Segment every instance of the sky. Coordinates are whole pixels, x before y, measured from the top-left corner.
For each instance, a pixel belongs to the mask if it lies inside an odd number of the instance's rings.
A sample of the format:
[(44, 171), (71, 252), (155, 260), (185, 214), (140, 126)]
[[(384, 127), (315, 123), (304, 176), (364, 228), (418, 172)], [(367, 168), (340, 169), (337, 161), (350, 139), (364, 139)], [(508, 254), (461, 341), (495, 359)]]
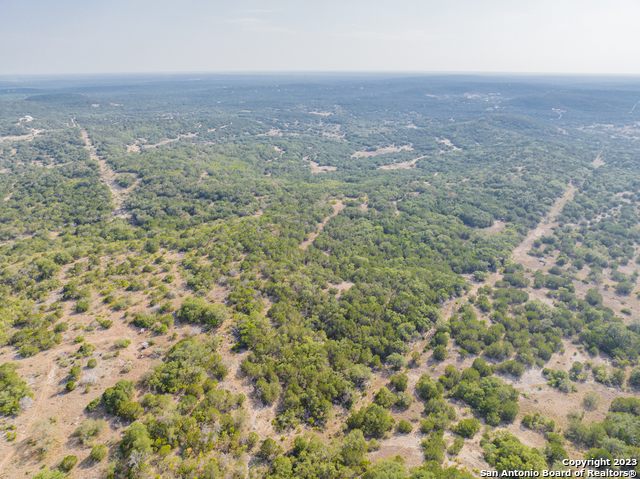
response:
[(0, 75), (172, 72), (366, 72), (483, 72), (601, 74), (640, 74), (640, 1), (636, 0), (335, 0), (180, 0), (0, 0)]

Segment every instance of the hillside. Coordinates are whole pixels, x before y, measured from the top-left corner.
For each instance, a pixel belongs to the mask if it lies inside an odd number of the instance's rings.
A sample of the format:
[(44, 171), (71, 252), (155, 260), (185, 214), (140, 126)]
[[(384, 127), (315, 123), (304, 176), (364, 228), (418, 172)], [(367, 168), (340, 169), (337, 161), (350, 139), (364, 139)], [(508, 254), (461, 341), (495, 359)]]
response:
[[(447, 82), (445, 78), (374, 79), (256, 80), (225, 78), (192, 86), (181, 82), (130, 86), (43, 88), (22, 100), (0, 94), (0, 264), (0, 477), (71, 478), (161, 477), (166, 478), (478, 478), (484, 470), (567, 470), (562, 459), (636, 459), (614, 469), (637, 471), (640, 424), (640, 292), (640, 161), (634, 121), (625, 105), (638, 101), (632, 93), (512, 82)], [(562, 109), (562, 119), (547, 112)]]

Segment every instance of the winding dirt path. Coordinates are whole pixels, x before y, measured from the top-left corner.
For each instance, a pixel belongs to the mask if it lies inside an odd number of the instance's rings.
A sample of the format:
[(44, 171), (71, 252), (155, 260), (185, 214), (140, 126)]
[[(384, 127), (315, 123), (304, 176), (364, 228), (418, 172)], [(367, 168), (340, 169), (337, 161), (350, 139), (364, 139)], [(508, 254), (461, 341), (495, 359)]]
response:
[(565, 192), (562, 197), (558, 198), (546, 216), (536, 228), (529, 231), (525, 238), (514, 250), (511, 257), (517, 262), (522, 264), (526, 267), (534, 269), (538, 269), (540, 260), (527, 254), (532, 248), (535, 240), (551, 233), (553, 227), (558, 225), (555, 220), (562, 211), (566, 203), (572, 199), (577, 189), (575, 186), (571, 185)]
[(140, 148), (146, 149), (153, 148), (174, 142), (178, 141), (183, 138), (192, 138), (197, 136), (197, 133), (190, 133), (186, 134), (179, 134), (177, 138), (171, 139), (166, 139), (159, 142), (155, 144), (144, 144), (138, 147), (138, 152)]
[(299, 245), (301, 249), (306, 250), (311, 243), (315, 240), (322, 231), (327, 223), (331, 218), (335, 216), (346, 207), (341, 200), (337, 200), (337, 202), (332, 205), (334, 211), (320, 223), (318, 223), (316, 232), (309, 233), (309, 238)]
[(97, 161), (100, 166), (102, 181), (106, 184), (109, 189), (116, 207), (112, 213), (113, 218), (123, 218), (127, 219), (131, 218), (130, 213), (126, 211), (124, 203), (131, 191), (136, 186), (137, 182), (129, 188), (125, 189), (119, 186), (116, 181), (116, 174), (109, 166), (105, 160), (98, 156), (95, 148), (91, 141), (87, 132), (84, 128), (78, 126), (74, 120), (74, 125), (80, 128), (81, 134), (85, 142), (85, 148), (90, 154), (91, 159)]
[[(30, 431), (35, 423), (41, 416), (41, 411), (49, 393), (52, 384), (55, 378), (55, 366), (51, 358), (47, 358), (46, 362), (48, 369), (47, 378), (37, 396), (33, 398), (33, 407), (23, 412), (24, 415), (28, 418), (21, 428), (26, 432)], [(17, 447), (12, 447), (0, 462), (0, 475), (4, 471), (6, 466), (14, 457), (17, 451)]]

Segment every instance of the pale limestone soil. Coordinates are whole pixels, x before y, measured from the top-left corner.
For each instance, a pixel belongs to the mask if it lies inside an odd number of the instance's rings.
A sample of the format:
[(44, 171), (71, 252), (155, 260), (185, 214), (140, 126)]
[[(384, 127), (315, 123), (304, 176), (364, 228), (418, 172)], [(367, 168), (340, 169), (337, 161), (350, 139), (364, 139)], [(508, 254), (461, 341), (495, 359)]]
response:
[(413, 147), (410, 145), (403, 145), (405, 146), (397, 147), (394, 146), (378, 149), (374, 151), (358, 151), (351, 155), (352, 158), (367, 157), (374, 157), (383, 154), (398, 152), (405, 150), (408, 151), (413, 151)]
[[(140, 148), (146, 149), (150, 148), (154, 148), (168, 144), (174, 142), (176, 142), (183, 138), (193, 138), (197, 136), (197, 133), (190, 133), (186, 134), (181, 134), (176, 137), (178, 138), (170, 139), (166, 139), (159, 142), (155, 144), (151, 144), (133, 145), (138, 147), (138, 151), (140, 151)], [(134, 151), (136, 150), (131, 150)]]
[(133, 189), (139, 183), (140, 179), (130, 187), (125, 189), (119, 186), (116, 181), (116, 174), (110, 167), (105, 160), (98, 156), (89, 136), (85, 129), (81, 127), (81, 133), (85, 143), (85, 148), (89, 151), (91, 158), (99, 163), (101, 172), (102, 182), (108, 186), (115, 205), (115, 209), (112, 213), (112, 217), (118, 217), (127, 219), (131, 218), (131, 214), (125, 210), (124, 203)]
[(410, 169), (414, 167), (418, 160), (429, 157), (426, 154), (425, 156), (421, 156), (409, 161), (387, 165), (380, 166), (378, 169), (387, 170), (406, 169)]
[[(129, 320), (125, 316), (124, 311), (116, 312), (101, 302), (101, 297), (94, 291), (90, 313), (80, 314), (73, 312), (74, 301), (62, 302), (64, 314), (61, 320), (69, 322), (71, 328), (63, 334), (63, 340), (60, 345), (29, 358), (23, 358), (17, 354), (13, 346), (5, 346), (0, 349), (0, 361), (16, 362), (20, 365), (19, 374), (23, 376), (33, 390), (34, 400), (32, 406), (16, 418), (0, 418), (0, 426), (15, 424), (18, 437), (15, 442), (0, 441), (0, 471), (6, 475), (0, 477), (22, 477), (26, 471), (38, 469), (42, 463), (54, 465), (67, 455), (75, 454), (83, 465), (72, 470), (70, 478), (99, 478), (106, 463), (94, 464), (86, 459), (90, 452), (71, 437), (72, 433), (84, 419), (97, 416), (87, 413), (84, 406), (122, 378), (136, 381), (155, 364), (161, 361), (165, 351), (175, 343), (167, 336), (157, 336), (127, 323), (135, 312), (154, 313), (157, 308), (149, 308), (142, 305), (148, 298), (143, 292), (130, 293), (133, 304), (129, 309)], [(55, 418), (58, 431), (59, 445), (41, 461), (33, 454), (33, 449), (28, 443), (37, 420)], [(96, 345), (93, 355), (75, 362), (83, 368), (76, 390), (69, 393), (64, 388), (70, 366), (60, 367), (58, 357), (70, 358), (77, 352), (80, 345), (74, 341), (77, 336), (85, 336), (85, 342)], [(106, 415), (108, 426), (100, 435), (97, 441), (112, 446), (119, 442), (122, 432), (128, 425), (126, 421)], [(176, 309), (189, 289), (183, 279), (177, 274), (176, 279), (169, 287), (179, 294), (171, 301)], [(206, 338), (200, 329), (177, 323), (174, 329), (179, 338), (196, 335)], [(101, 357), (115, 352), (113, 344), (116, 339), (129, 339), (132, 343), (116, 357), (105, 360)], [(113, 320), (113, 326), (107, 330), (97, 325), (96, 330), (90, 332), (83, 329), (93, 323), (98, 316)], [(92, 370), (85, 366), (89, 357), (97, 358), (98, 366)], [(61, 299), (62, 290), (53, 293), (48, 303)], [(66, 265), (60, 273), (61, 280), (73, 265)], [(225, 297), (223, 293), (214, 289), (212, 296), (216, 298)], [(157, 344), (144, 349), (142, 343), (152, 340)], [(179, 259), (181, 255), (171, 253), (164, 256), (169, 259)], [(130, 372), (124, 372), (123, 368), (129, 362), (132, 368)], [(137, 401), (149, 391), (138, 391)], [(163, 272), (153, 276), (159, 279), (170, 273)], [(91, 382), (90, 391), (85, 393), (84, 388)]]
[(308, 248), (319, 235), (323, 230), (325, 226), (330, 219), (335, 216), (347, 206), (341, 200), (337, 200), (332, 206), (334, 211), (320, 223), (318, 223), (316, 231), (309, 234), (309, 238), (305, 241), (300, 244), (300, 248), (304, 250)]
[(337, 167), (333, 166), (322, 166), (317, 163), (313, 161), (309, 161), (312, 170), (312, 174), (324, 173), (337, 170)]
[(436, 141), (445, 145), (450, 148), (451, 148), (452, 151), (459, 151), (462, 149), (460, 148), (455, 146), (449, 139), (445, 138), (436, 138)]

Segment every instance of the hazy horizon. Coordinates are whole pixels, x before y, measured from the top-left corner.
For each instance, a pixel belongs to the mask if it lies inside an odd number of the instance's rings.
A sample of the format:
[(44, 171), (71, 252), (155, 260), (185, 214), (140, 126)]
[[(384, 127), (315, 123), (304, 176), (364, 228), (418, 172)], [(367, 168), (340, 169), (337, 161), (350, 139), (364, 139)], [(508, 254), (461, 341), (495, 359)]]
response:
[(342, 2), (330, 0), (316, 4), (303, 4), (289, 0), (243, 0), (234, 3), (187, 0), (180, 3), (164, 0), (154, 2), (114, 0), (100, 3), (84, 3), (77, 0), (62, 0), (58, 2), (4, 0), (2, 4), (4, 22), (0, 37), (0, 76), (47, 75), (206, 73), (252, 74), (313, 73), (489, 74), (562, 75), (640, 75), (640, 53), (632, 46), (640, 43), (640, 34), (634, 24), (640, 14), (640, 4), (627, 0), (615, 0), (604, 6), (602, 2), (569, 0), (564, 2), (541, 1), (525, 3), (494, 0), (482, 3), (465, 0), (446, 2), (407, 0), (397, 2), (367, 1)]

